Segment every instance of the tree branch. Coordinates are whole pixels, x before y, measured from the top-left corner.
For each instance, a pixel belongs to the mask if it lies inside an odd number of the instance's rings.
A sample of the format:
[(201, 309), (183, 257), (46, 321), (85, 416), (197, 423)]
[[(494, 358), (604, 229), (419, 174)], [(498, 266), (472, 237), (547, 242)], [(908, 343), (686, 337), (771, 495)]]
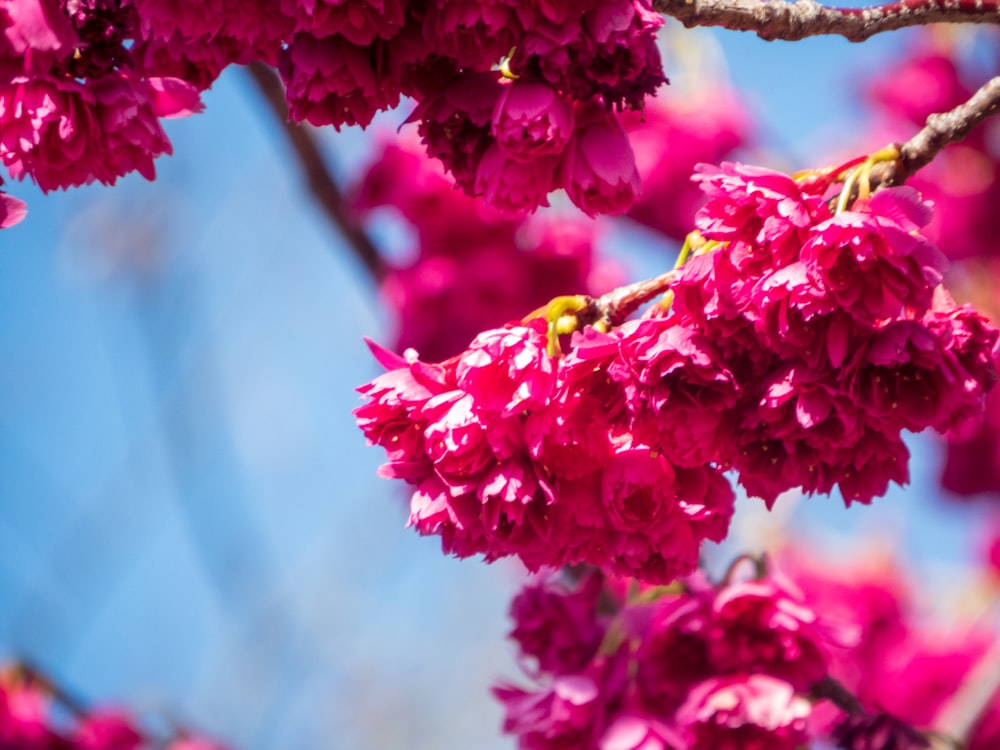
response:
[(680, 21), (686, 26), (718, 26), (735, 31), (754, 31), (761, 39), (793, 41), (820, 35), (839, 35), (853, 42), (861, 42), (876, 34), (908, 27), (940, 22), (953, 23), (1000, 23), (1000, 7), (997, 0), (905, 0), (864, 8), (835, 8), (822, 5), (812, 0), (682, 0), (653, 0), (654, 9)]
[(263, 63), (255, 62), (247, 65), (247, 70), (280, 123), (295, 154), (310, 191), (329, 220), (345, 239), (354, 253), (377, 284), (385, 278), (387, 267), (377, 248), (346, 206), (341, 192), (329, 173), (315, 138), (305, 127), (289, 121), (283, 86), (275, 71)]
[(881, 176), (883, 182), (900, 184), (930, 162), (948, 144), (964, 139), (970, 131), (988, 117), (1000, 111), (1000, 75), (985, 83), (969, 100), (948, 112), (930, 115), (923, 129), (906, 142), (900, 146), (900, 158), (895, 162), (887, 163), (884, 168), (889, 173)]

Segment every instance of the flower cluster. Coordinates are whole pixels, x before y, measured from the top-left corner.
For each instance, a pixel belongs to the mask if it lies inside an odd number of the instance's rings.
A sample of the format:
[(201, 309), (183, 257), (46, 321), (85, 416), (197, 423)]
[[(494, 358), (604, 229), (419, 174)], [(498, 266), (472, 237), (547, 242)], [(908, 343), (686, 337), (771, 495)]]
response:
[(909, 187), (884, 189), (834, 214), (820, 194), (825, 187), (768, 170), (725, 164), (720, 168), (702, 166), (697, 178), (711, 198), (695, 219), (706, 251), (683, 266), (669, 319), (720, 344), (715, 367), (733, 377), (737, 397), (723, 441), (719, 463), (735, 469), (748, 492), (771, 502), (787, 488), (826, 493), (838, 486), (846, 502), (867, 502), (886, 491), (889, 481), (906, 482), (908, 453), (900, 431), (951, 430), (981, 415), (984, 399), (997, 378), (991, 355), (998, 336), (973, 309), (956, 306), (940, 283), (945, 258), (919, 231), (930, 219), (930, 207)]
[(529, 689), (505, 683), (493, 688), (505, 711), (504, 731), (515, 736), (523, 750), (552, 750), (569, 747), (581, 750), (704, 750), (719, 748), (795, 750), (811, 739), (808, 721), (814, 705), (806, 696), (827, 674), (828, 649), (841, 645), (842, 633), (824, 624), (791, 583), (773, 577), (712, 585), (697, 576), (668, 591), (651, 589), (625, 598), (593, 572), (572, 588), (552, 577), (526, 585), (510, 610), (516, 624), (511, 636), (517, 641), (527, 671), (537, 684)]
[(69, 709), (73, 721), (67, 722), (59, 717), (55, 709), (62, 699), (55, 688), (29, 669), (14, 665), (0, 670), (0, 746), (8, 750), (151, 750), (156, 747), (165, 750), (224, 750), (223, 746), (205, 738), (183, 733), (164, 738), (148, 736), (132, 716), (119, 709), (101, 709), (86, 711), (74, 704), (61, 707)]
[(155, 176), (154, 159), (172, 149), (161, 125), (160, 118), (183, 116), (202, 109), (197, 90), (189, 83), (154, 70), (145, 70), (136, 64), (134, 46), (139, 22), (133, 7), (114, 0), (3, 0), (0, 4), (0, 160), (16, 180), (30, 177), (45, 191), (99, 181), (111, 185), (121, 176), (136, 170), (149, 180)]
[[(965, 291), (996, 318), (997, 309), (995, 292), (996, 260), (1000, 253), (1000, 219), (995, 208), (1000, 200), (1000, 155), (988, 128), (975, 129), (966, 138), (943, 149), (933, 162), (910, 181), (935, 205), (935, 216), (926, 231), (952, 259), (961, 261), (954, 275), (958, 280), (965, 278)], [(983, 75), (983, 71), (969, 70), (964, 48), (954, 40), (927, 33), (915, 37), (913, 45), (899, 61), (883, 70), (869, 85), (869, 97), (878, 123), (890, 138), (897, 138), (921, 124), (933, 113), (946, 111), (967, 100), (974, 91), (967, 82)], [(988, 400), (986, 419), (978, 426), (950, 432), (941, 483), (950, 493), (961, 497), (1000, 492), (1000, 402), (995, 395)]]
[[(504, 710), (503, 731), (516, 737), (521, 750), (716, 750), (794, 750), (805, 747), (835, 747), (844, 750), (924, 750), (932, 746), (921, 728), (929, 727), (988, 651), (992, 637), (984, 630), (959, 628), (945, 634), (918, 620), (910, 592), (892, 568), (865, 560), (833, 566), (797, 551), (784, 554), (777, 567), (758, 564), (757, 578), (735, 579), (736, 564), (715, 586), (698, 574), (669, 587), (644, 587), (635, 581), (607, 579), (597, 571), (541, 576), (527, 583), (513, 601), (510, 612), (522, 668), (533, 684), (526, 687), (504, 681), (493, 689)], [(968, 747), (985, 750), (1000, 740), (1000, 698), (994, 698), (968, 738)]]
[[(701, 539), (723, 539), (733, 507), (733, 492), (718, 470), (665, 453), (631, 429), (633, 417), (624, 388), (609, 377), (609, 368), (619, 357), (619, 336), (602, 334), (591, 328), (575, 335), (573, 349), (561, 359), (550, 357), (546, 321), (536, 318), (525, 324), (487, 331), (477, 336), (466, 351), (438, 366), (422, 363), (410, 349), (405, 359), (379, 353), (389, 371), (358, 391), (369, 401), (354, 413), (369, 442), (383, 446), (389, 459), (380, 474), (414, 484), (409, 523), (422, 534), (440, 534), (445, 551), (463, 557), (481, 553), (489, 560), (516, 554), (530, 569), (582, 561), (652, 581), (666, 582), (695, 569)], [(678, 364), (702, 375), (697, 362)]]
[(639, 109), (665, 80), (654, 36), (662, 21), (646, 0), (525, 2), (514, 0), (362, 0), (352, 3), (283, 0), (281, 8), (294, 16), (295, 34), (279, 58), (292, 118), (318, 125), (368, 125), (376, 112), (395, 107), (403, 94), (419, 101), (409, 120), (416, 123), (428, 154), (440, 159), (459, 187), (501, 211), (519, 213), (546, 205), (549, 192), (564, 186), (574, 203), (589, 214), (626, 212), (641, 191), (634, 155), (614, 109)]
[(403, 260), (393, 263), (381, 287), (382, 299), (396, 315), (395, 349), (416, 348), (426, 359), (441, 360), (460, 352), (479, 331), (500, 325), (546, 303), (551, 298), (580, 291), (596, 295), (612, 290), (623, 277), (616, 264), (596, 257), (595, 244), (601, 239), (595, 223), (569, 215), (508, 217), (455, 190), (439, 163), (425, 159), (418, 143), (406, 138), (383, 145), (354, 191), (352, 203), (365, 216), (388, 206), (404, 219), (414, 231)]
[[(950, 613), (948, 627), (928, 620), (908, 583), (886, 559), (866, 556), (832, 564), (798, 549), (782, 554), (777, 566), (801, 588), (808, 606), (823, 614), (825, 620), (845, 632), (854, 631), (852, 646), (831, 648), (828, 653), (830, 674), (872, 714), (864, 716), (826, 718), (840, 747), (849, 750), (867, 750), (872, 747), (890, 750), (915, 750), (929, 746), (911, 728), (931, 727), (987, 654), (997, 637), (981, 622), (963, 622)], [(969, 750), (989, 750), (1000, 743), (1000, 694), (993, 697), (967, 739)]]
[(997, 380), (991, 353), (998, 337), (971, 308), (956, 306), (940, 285), (941, 253), (918, 233), (930, 213), (911, 188), (887, 188), (834, 215), (813, 184), (767, 170), (728, 164), (701, 168), (698, 177), (710, 200), (698, 214), (700, 250), (682, 268), (671, 290), (672, 304), (604, 333), (589, 326), (575, 332), (564, 355), (553, 357), (555, 329), (569, 308), (554, 301), (543, 318), (482, 332), (464, 352), (438, 366), (426, 364), (414, 352), (383, 362), (391, 371), (359, 389), (367, 403), (354, 412), (368, 440), (385, 448), (389, 458), (382, 474), (414, 484), (410, 522), (421, 534), (439, 534), (448, 553), (496, 558), (515, 554), (530, 568), (585, 562), (651, 582), (666, 582), (695, 569), (700, 541), (725, 537), (734, 497), (721, 469), (734, 469), (746, 490), (771, 504), (785, 490), (829, 493), (837, 486), (846, 501), (867, 502), (909, 476), (902, 430), (950, 429), (980, 415), (985, 394)]

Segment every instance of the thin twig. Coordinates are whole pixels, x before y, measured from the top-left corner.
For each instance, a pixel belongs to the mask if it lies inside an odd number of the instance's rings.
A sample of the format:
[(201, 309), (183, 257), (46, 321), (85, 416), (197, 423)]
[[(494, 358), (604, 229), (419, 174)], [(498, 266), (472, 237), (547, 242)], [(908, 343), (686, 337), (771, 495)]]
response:
[(303, 126), (289, 121), (283, 86), (275, 71), (264, 63), (254, 62), (247, 66), (247, 70), (280, 123), (297, 158), (310, 190), (329, 220), (344, 237), (352, 250), (376, 283), (380, 283), (386, 275), (387, 267), (377, 248), (349, 210), (337, 185), (332, 178), (313, 134)]
[(987, 82), (966, 102), (947, 112), (930, 115), (924, 127), (917, 134), (900, 146), (900, 157), (897, 161), (876, 165), (871, 176), (874, 182), (884, 184), (900, 184), (930, 162), (948, 144), (964, 139), (971, 130), (990, 116), (1000, 111), (1000, 75)]
[(822, 5), (812, 0), (693, 0), (653, 0), (653, 7), (663, 14), (674, 17), (686, 26), (720, 26), (731, 30), (755, 32), (761, 39), (792, 41), (819, 35), (839, 35), (853, 42), (861, 42), (879, 33), (938, 22), (955, 23), (1000, 23), (1000, 7), (997, 0), (906, 0), (863, 8), (835, 8)]

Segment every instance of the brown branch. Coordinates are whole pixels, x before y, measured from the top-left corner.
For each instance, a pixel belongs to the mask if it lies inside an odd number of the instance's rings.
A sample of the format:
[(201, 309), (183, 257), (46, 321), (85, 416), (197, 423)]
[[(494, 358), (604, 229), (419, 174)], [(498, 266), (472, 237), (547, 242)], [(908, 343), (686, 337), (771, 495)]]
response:
[(988, 117), (1000, 111), (1000, 75), (987, 82), (967, 101), (948, 112), (929, 115), (925, 127), (900, 147), (900, 157), (897, 161), (885, 164), (883, 174), (872, 175), (884, 184), (900, 184), (930, 162), (948, 144), (964, 139), (970, 131)]
[(853, 42), (863, 41), (876, 34), (908, 27), (940, 22), (951, 23), (1000, 23), (1000, 9), (996, 0), (907, 0), (863, 8), (835, 8), (822, 5), (812, 0), (691, 0), (653, 0), (654, 9), (680, 21), (686, 26), (719, 26), (730, 30), (755, 32), (761, 39), (792, 41), (819, 35), (839, 35)]
[(282, 126), (289, 143), (295, 153), (309, 189), (328, 219), (343, 236), (352, 250), (376, 283), (381, 283), (387, 272), (387, 267), (377, 248), (347, 207), (340, 191), (327, 168), (315, 137), (309, 130), (298, 124), (289, 121), (284, 89), (279, 78), (273, 69), (263, 63), (255, 62), (247, 65), (247, 70)]
[(614, 327), (619, 325), (630, 315), (644, 304), (667, 291), (679, 277), (679, 270), (672, 270), (656, 277), (618, 288), (598, 298), (587, 298), (587, 307), (575, 315), (582, 325), (602, 320)]

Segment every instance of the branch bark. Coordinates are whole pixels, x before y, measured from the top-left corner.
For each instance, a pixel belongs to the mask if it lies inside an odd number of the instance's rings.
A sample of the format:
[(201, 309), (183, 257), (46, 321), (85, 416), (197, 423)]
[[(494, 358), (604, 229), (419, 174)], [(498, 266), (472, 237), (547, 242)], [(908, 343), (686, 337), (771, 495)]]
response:
[(819, 35), (839, 35), (853, 42), (861, 42), (879, 33), (933, 23), (1000, 23), (1000, 5), (997, 0), (905, 0), (864, 8), (835, 8), (822, 5), (812, 0), (659, 0), (653, 0), (654, 10), (680, 20), (685, 26), (717, 26), (732, 30), (755, 32), (761, 39), (793, 41)]
[(948, 112), (929, 115), (924, 128), (906, 142), (900, 146), (900, 159), (885, 166), (888, 174), (882, 176), (884, 182), (900, 184), (930, 162), (948, 144), (964, 139), (971, 130), (990, 116), (1000, 111), (1000, 75), (985, 83), (969, 100)]
[(328, 170), (314, 135), (305, 127), (289, 121), (283, 86), (275, 71), (264, 63), (254, 62), (247, 66), (248, 72), (281, 125), (289, 143), (296, 156), (308, 188), (328, 219), (345, 239), (354, 254), (363, 265), (377, 285), (384, 279), (388, 270), (384, 260), (375, 245), (346, 206), (341, 192)]

